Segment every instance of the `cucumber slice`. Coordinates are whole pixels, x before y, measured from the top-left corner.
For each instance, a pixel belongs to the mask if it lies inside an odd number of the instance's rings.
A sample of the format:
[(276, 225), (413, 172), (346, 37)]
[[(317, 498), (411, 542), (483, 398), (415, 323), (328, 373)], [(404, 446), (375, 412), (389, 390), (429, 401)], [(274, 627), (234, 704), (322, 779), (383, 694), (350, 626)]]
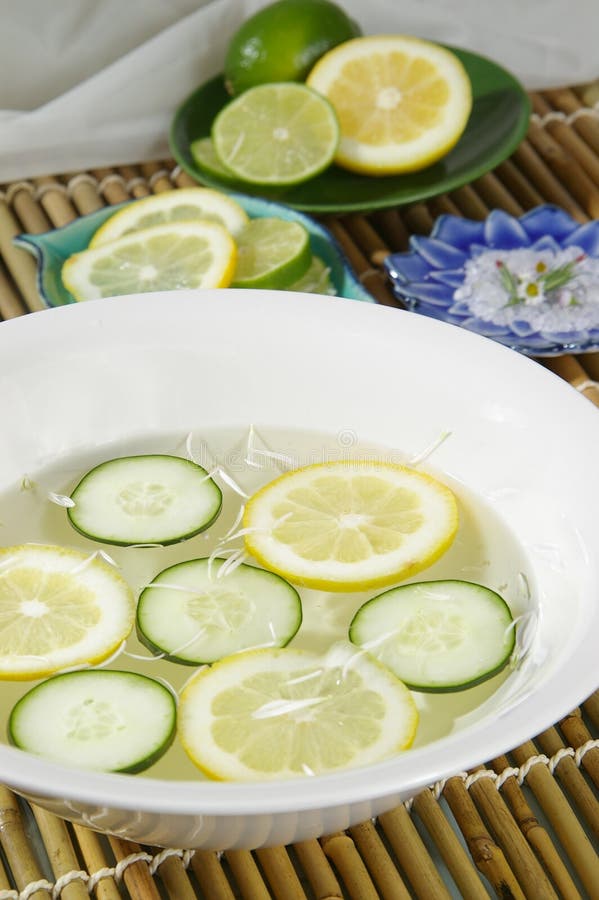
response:
[(290, 641), (299, 629), (302, 619), (301, 601), (298, 592), (279, 575), (243, 563), (229, 574), (219, 577), (219, 571), (226, 560), (202, 558), (181, 563), (163, 570), (141, 594), (137, 611), (137, 630), (140, 641), (155, 653), (165, 654), (170, 661), (189, 665), (208, 664), (240, 650), (256, 647), (283, 647)]
[(510, 609), (501, 596), (491, 589), (478, 584), (457, 580), (441, 580), (407, 584), (387, 591), (371, 599), (358, 610), (350, 625), (349, 636), (351, 641), (371, 653), (413, 690), (431, 692), (445, 692), (462, 690), (483, 682), (499, 672), (507, 665), (515, 645), (515, 629)]
[(113, 545), (126, 546), (137, 544), (152, 544), (167, 545), (187, 540), (210, 526), (218, 516), (222, 503), (222, 493), (205, 469), (190, 460), (168, 455), (140, 455), (114, 459), (101, 464), (85, 474), (70, 496), (75, 505), (67, 509), (69, 520), (75, 529), (92, 540)]
[(163, 755), (173, 740), (176, 727), (176, 701), (170, 691), (158, 681), (143, 675), (124, 671), (88, 669), (61, 674), (42, 682), (25, 694), (13, 707), (8, 724), (8, 736), (12, 744), (24, 750), (60, 763), (96, 770), (133, 773), (147, 768)]

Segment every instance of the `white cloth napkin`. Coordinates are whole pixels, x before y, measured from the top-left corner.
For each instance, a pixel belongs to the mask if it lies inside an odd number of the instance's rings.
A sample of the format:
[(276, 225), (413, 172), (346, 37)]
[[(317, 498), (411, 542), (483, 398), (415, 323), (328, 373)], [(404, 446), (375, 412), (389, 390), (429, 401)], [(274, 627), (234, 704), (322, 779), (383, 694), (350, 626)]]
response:
[[(0, 182), (60, 172), (168, 157), (168, 128), (177, 106), (205, 80), (221, 71), (227, 42), (242, 20), (270, 0), (146, 0), (142, 3), (119, 0), (18, 0), (0, 0)], [(467, 48), (492, 58), (511, 70), (529, 88), (557, 86), (598, 78), (596, 42), (599, 31), (599, 2), (590, 0), (520, 0), (338, 0), (348, 13), (360, 23), (365, 33), (409, 33)]]

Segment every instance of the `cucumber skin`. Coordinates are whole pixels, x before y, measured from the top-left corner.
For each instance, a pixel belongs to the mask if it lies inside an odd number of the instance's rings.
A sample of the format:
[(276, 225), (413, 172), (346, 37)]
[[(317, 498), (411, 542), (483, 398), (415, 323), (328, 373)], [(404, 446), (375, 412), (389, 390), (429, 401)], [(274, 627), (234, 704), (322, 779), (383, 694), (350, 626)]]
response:
[[(196, 667), (204, 665), (212, 665), (220, 660), (201, 661), (186, 659), (168, 653), (144, 634), (139, 623), (139, 609), (143, 595), (148, 588), (145, 588), (139, 596), (135, 621), (136, 627), (136, 634), (139, 641), (156, 656), (160, 655), (165, 660), (176, 664)], [(294, 631), (284, 643), (276, 646), (278, 648), (286, 647), (291, 642), (298, 632), (303, 622), (303, 609), (299, 592), (287, 581), (288, 587), (292, 589), (296, 597), (298, 610), (297, 625)], [(273, 572), (247, 564), (243, 564), (248, 568), (253, 568), (285, 581), (282, 577)], [(198, 560), (187, 560), (169, 567), (158, 574), (192, 563)], [(217, 557), (216, 561), (225, 561)], [(252, 648), (242, 648), (243, 651)]]
[[(417, 684), (400, 678), (409, 689), (417, 692), (438, 694), (445, 693), (454, 693), (469, 689), (485, 682), (501, 672), (509, 665), (514, 651), (516, 639), (516, 629), (512, 627), (510, 647), (504, 659), (496, 666), (468, 681), (455, 684), (440, 685), (434, 686)], [(361, 646), (359, 641), (355, 640), (352, 634), (356, 620), (359, 616), (360, 611), (386, 594), (396, 590), (398, 588), (391, 588), (390, 590), (377, 595), (364, 603), (356, 613), (351, 621), (348, 632), (349, 640), (356, 646)], [(500, 602), (504, 605), (511, 619), (511, 610), (503, 598), (493, 590), (482, 585), (476, 585), (495, 594)], [(445, 582), (453, 581), (460, 583), (458, 579), (441, 579)], [(429, 582), (418, 582), (418, 584), (435, 584), (434, 580)], [(369, 654), (376, 658), (376, 654)]]
[[(222, 510), (223, 498), (222, 491), (214, 480), (210, 478), (213, 486), (219, 496), (219, 503), (212, 518), (199, 528), (171, 539), (154, 542), (160, 546), (168, 546), (186, 541), (205, 531), (216, 521)], [(128, 547), (134, 546), (136, 542), (112, 540), (95, 536), (81, 529), (73, 519), (75, 507), (67, 507), (66, 511), (71, 526), (80, 534), (87, 539), (112, 546)], [(116, 458), (102, 462), (88, 471), (79, 481), (71, 493), (71, 499), (88, 477), (106, 465), (118, 459), (162, 458), (171, 454), (137, 454), (131, 456)], [(190, 460), (186, 460), (182, 457), (171, 457), (188, 463), (199, 469), (209, 478), (209, 473), (202, 467)]]
[[(119, 774), (136, 774), (146, 770), (161, 758), (172, 745), (177, 733), (177, 702), (171, 693), (173, 715), (171, 728), (166, 740), (162, 743), (151, 753), (129, 766), (117, 769), (105, 770), (97, 770)], [(29, 691), (13, 706), (7, 724), (7, 738), (10, 745), (29, 753), (33, 752), (19, 743), (14, 734), (13, 723), (18, 716), (19, 708), (29, 694), (46, 683), (70, 674), (79, 674), (83, 672), (97, 672), (102, 670), (88, 669), (65, 673), (58, 673), (44, 680)], [(105, 670), (109, 672), (113, 672), (123, 675), (141, 678), (154, 683), (161, 684), (148, 676), (123, 670)]]

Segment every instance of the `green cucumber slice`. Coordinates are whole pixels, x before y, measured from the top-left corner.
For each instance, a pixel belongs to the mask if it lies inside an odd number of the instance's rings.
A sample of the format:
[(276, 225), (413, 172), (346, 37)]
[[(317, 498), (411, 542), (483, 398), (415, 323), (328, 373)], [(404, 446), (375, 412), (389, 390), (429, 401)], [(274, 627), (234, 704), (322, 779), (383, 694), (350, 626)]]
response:
[(356, 613), (350, 625), (349, 634), (350, 640), (373, 655), (413, 690), (429, 692), (446, 692), (462, 690), (483, 682), (499, 672), (507, 665), (515, 647), (515, 627), (509, 607), (498, 593), (479, 584), (457, 580), (440, 580), (406, 584), (387, 591), (366, 602)]
[(194, 462), (180, 457), (165, 455), (141, 455), (112, 459), (97, 466), (86, 474), (70, 495), (74, 505), (67, 509), (68, 518), (75, 529), (92, 540), (113, 545), (128, 546), (139, 544), (167, 545), (187, 540), (210, 526), (218, 516), (222, 503), (222, 492), (205, 470)]
[(223, 657), (242, 650), (257, 647), (283, 647), (290, 641), (299, 629), (302, 619), (301, 601), (298, 592), (279, 575), (243, 563), (232, 571), (219, 577), (219, 573), (226, 560), (203, 558), (180, 563), (163, 570), (141, 593), (137, 610), (137, 630), (140, 641), (157, 654), (164, 654), (170, 661), (190, 665), (209, 664)]
[(42, 682), (25, 694), (13, 707), (8, 724), (9, 741), (16, 747), (59, 763), (96, 770), (134, 773), (146, 769), (165, 753), (174, 738), (176, 727), (176, 701), (170, 690), (158, 681), (143, 675), (125, 671), (88, 669), (60, 674)]

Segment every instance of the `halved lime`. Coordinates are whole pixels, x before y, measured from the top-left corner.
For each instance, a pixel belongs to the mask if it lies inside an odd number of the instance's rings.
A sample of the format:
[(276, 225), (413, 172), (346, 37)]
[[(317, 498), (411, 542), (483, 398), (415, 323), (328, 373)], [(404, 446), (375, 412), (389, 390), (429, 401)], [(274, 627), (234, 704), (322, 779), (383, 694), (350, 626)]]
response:
[(331, 278), (331, 270), (319, 256), (313, 256), (309, 268), (301, 278), (289, 286), (288, 290), (299, 292), (314, 293), (332, 295), (336, 295), (337, 292)]
[(237, 177), (252, 184), (269, 185), (292, 185), (305, 181), (327, 168), (335, 155), (339, 139), (339, 127), (333, 107), (324, 97), (302, 84), (290, 82), (259, 85), (248, 90), (225, 106), (217, 116), (212, 126), (212, 138), (217, 158)]
[(265, 217), (250, 220), (237, 237), (237, 264), (232, 283), (233, 287), (283, 289), (289, 287), (306, 273), (311, 263), (311, 252), (308, 232), (301, 224), (275, 217)]

